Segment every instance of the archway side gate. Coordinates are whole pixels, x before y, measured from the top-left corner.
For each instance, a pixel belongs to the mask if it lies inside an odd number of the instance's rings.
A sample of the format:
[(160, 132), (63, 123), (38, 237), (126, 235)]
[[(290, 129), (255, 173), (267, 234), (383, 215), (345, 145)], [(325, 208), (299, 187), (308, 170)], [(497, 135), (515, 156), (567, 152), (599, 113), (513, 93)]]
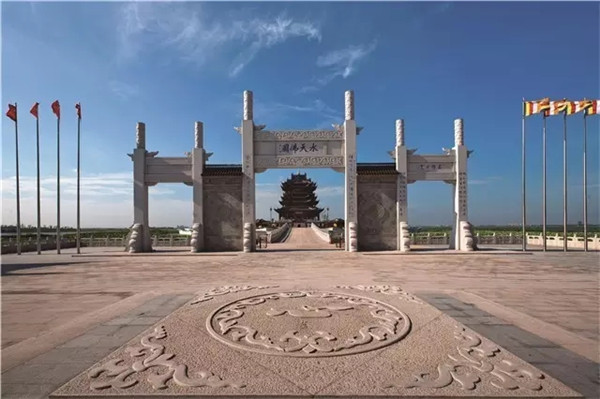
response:
[(345, 91), (345, 116), (343, 125), (333, 125), (333, 130), (265, 130), (266, 125), (255, 125), (253, 118), (253, 92), (245, 91), (243, 95), (243, 119), (240, 127), (235, 127), (242, 137), (242, 165), (210, 165), (205, 162), (210, 156), (203, 147), (203, 126), (201, 122), (195, 122), (195, 147), (187, 157), (155, 157), (159, 153), (145, 150), (145, 125), (141, 122), (137, 124), (136, 147), (130, 156), (134, 164), (134, 223), (131, 230), (128, 248), (130, 252), (152, 252), (148, 220), (148, 186), (166, 182), (179, 182), (193, 186), (192, 252), (205, 251), (240, 250), (251, 252), (256, 250), (255, 235), (255, 175), (271, 168), (331, 168), (345, 174), (345, 246), (346, 251), (389, 249), (410, 251), (407, 212), (407, 184), (420, 180), (436, 180), (454, 184), (454, 237), (449, 247), (467, 251), (473, 249), (472, 233), (467, 218), (467, 158), (469, 153), (464, 145), (462, 119), (454, 120), (455, 146), (441, 155), (419, 155), (405, 147), (403, 120), (396, 120), (396, 149), (391, 153), (396, 163), (357, 164), (356, 151), (356, 137), (362, 128), (356, 126), (354, 118), (354, 95), (352, 91)]

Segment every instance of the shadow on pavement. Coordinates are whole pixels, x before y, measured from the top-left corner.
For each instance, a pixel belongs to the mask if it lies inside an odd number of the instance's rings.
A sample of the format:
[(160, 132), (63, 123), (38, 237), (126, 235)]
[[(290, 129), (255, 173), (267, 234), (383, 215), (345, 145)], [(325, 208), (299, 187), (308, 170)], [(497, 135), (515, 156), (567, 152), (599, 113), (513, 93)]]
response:
[[(71, 265), (84, 264), (89, 262), (61, 262), (57, 263), (34, 263), (12, 264), (2, 264), (1, 269), (1, 275), (15, 275), (13, 272), (20, 270), (36, 269), (38, 268), (60, 266), (67, 266)], [(59, 272), (46, 272), (49, 273), (61, 273)], [(34, 275), (41, 275), (38, 273)], [(24, 274), (18, 274), (21, 275), (26, 275)]]

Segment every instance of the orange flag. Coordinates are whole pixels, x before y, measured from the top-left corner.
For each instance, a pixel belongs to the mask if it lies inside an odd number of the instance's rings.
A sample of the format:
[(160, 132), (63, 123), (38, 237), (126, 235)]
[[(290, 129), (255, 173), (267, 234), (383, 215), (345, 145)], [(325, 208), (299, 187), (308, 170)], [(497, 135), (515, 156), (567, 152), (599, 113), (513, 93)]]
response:
[(39, 104), (37, 101), (32, 107), (30, 111), (31, 114), (37, 119), (38, 119), (38, 108)]
[(61, 119), (60, 118), (60, 105), (58, 99), (51, 104), (51, 107), (54, 114), (56, 114), (57, 118)]
[(8, 111), (6, 112), (6, 116), (7, 116), (15, 122), (17, 121), (17, 109), (15, 105), (9, 104), (8, 105)]

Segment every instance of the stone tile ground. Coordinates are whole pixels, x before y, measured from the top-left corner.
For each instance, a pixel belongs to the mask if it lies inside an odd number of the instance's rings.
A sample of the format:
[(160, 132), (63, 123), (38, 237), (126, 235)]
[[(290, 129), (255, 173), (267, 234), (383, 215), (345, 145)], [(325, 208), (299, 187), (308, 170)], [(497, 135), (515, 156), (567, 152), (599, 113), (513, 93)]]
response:
[[(53, 390), (180, 305), (195, 292), (208, 288), (234, 284), (277, 284), (311, 285), (334, 282), (340, 285), (373, 284), (391, 284), (425, 297), (436, 307), (590, 398), (598, 397), (599, 255), (595, 253), (510, 254), (489, 252), (467, 255), (430, 252), (412, 255), (363, 253), (353, 254), (337, 251), (266, 251), (250, 254), (209, 254), (191, 255), (181, 252), (165, 252), (148, 256), (124, 256), (119, 252), (102, 253), (102, 249), (90, 248), (80, 257), (47, 253), (41, 254), (7, 255), (2, 257), (2, 397), (21, 398), (45, 397)], [(472, 306), (458, 299), (470, 294)]]

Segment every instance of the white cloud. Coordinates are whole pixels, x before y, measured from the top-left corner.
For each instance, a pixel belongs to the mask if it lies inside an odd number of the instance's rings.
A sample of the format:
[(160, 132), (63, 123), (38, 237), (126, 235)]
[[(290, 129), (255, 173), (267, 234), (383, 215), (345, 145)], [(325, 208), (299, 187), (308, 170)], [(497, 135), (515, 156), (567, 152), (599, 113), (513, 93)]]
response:
[[(133, 186), (132, 173), (128, 172), (90, 175), (81, 177), (81, 203), (82, 227), (107, 227), (130, 226), (132, 219), (133, 199)], [(26, 225), (35, 225), (37, 218), (37, 182), (35, 176), (20, 176), (21, 218), (22, 223)], [(61, 225), (66, 226), (74, 226), (76, 222), (76, 176), (61, 176)], [(42, 224), (50, 225), (56, 223), (56, 193), (57, 187), (56, 176), (45, 176), (40, 181), (40, 193), (42, 209)], [(2, 179), (2, 218), (3, 224), (14, 224), (16, 220), (16, 180), (14, 176)], [(176, 209), (174, 220), (182, 207), (178, 204), (172, 204), (177, 199), (167, 198), (175, 192), (167, 187), (156, 186), (149, 189), (150, 206), (159, 209)], [(170, 219), (170, 212), (156, 212), (158, 219)]]
[(340, 75), (344, 78), (346, 78), (353, 72), (355, 63), (362, 58), (363, 58), (375, 49), (376, 41), (367, 46), (360, 45), (356, 46), (350, 46), (344, 49), (336, 50), (324, 55), (317, 57), (317, 66), (324, 67), (331, 67), (336, 74)]
[(184, 3), (172, 4), (131, 2), (121, 8), (119, 16), (121, 55), (125, 58), (131, 58), (145, 49), (158, 46), (174, 48), (184, 60), (201, 65), (216, 54), (219, 47), (243, 46), (231, 64), (229, 70), (230, 76), (237, 76), (257, 55), (260, 51), (282, 43), (292, 38), (301, 38), (321, 40), (320, 28), (310, 22), (300, 22), (281, 15), (274, 18), (257, 18), (241, 21), (229, 21), (226, 26), (203, 16), (199, 3)]
[(255, 114), (256, 120), (268, 120), (271, 122), (278, 122), (278, 119), (284, 119), (288, 113), (298, 113), (311, 114), (323, 120), (326, 127), (330, 128), (331, 123), (337, 123), (343, 120), (343, 110), (335, 110), (320, 99), (316, 99), (305, 105), (297, 105), (281, 103), (259, 103), (255, 104)]
[(323, 86), (337, 77), (347, 78), (355, 72), (357, 63), (375, 50), (378, 42), (374, 41), (367, 45), (351, 45), (346, 48), (332, 51), (317, 58), (317, 66), (327, 69), (329, 73), (323, 77), (316, 80), (316, 85), (307, 86), (301, 89), (302, 93), (316, 90), (319, 86)]
[(271, 47), (284, 42), (293, 37), (305, 37), (310, 40), (311, 39), (321, 40), (320, 30), (310, 23), (305, 23), (295, 22), (288, 18), (278, 17), (273, 21), (253, 20), (246, 28), (242, 25), (237, 25), (241, 32), (250, 37), (251, 43), (247, 49), (241, 52), (232, 65), (230, 76), (236, 76), (250, 62), (254, 59), (257, 53), (262, 49)]

